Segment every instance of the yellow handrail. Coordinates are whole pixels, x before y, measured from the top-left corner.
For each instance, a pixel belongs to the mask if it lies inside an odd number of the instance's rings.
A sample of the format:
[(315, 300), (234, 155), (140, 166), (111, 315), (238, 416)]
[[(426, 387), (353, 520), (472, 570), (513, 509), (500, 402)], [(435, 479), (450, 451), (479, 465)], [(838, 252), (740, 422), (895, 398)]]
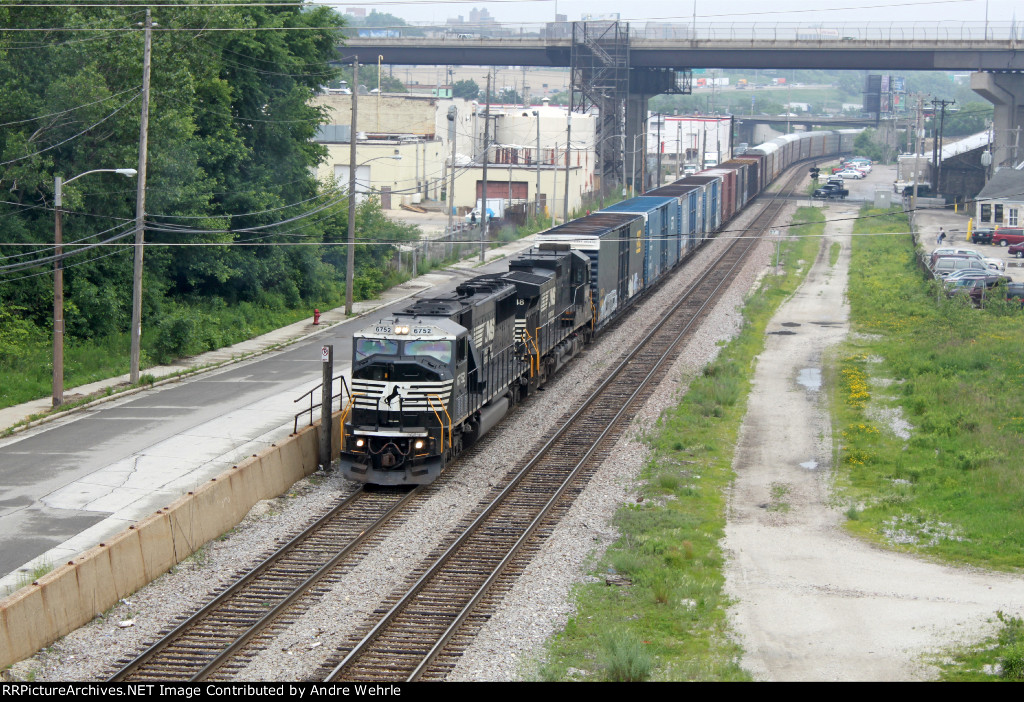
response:
[(441, 448), (443, 452), (444, 440), (444, 425), (437, 411), (434, 406), (432, 398), (436, 397), (448, 420), (449, 436), (449, 447), (452, 448), (452, 439), (451, 418), (439, 395), (433, 394), (435, 395), (427, 395), (427, 399), (431, 409), (438, 420), (441, 430)]
[[(529, 352), (529, 345), (532, 344), (537, 351), (538, 359), (539, 357), (539, 348), (533, 337), (529, 334), (528, 330), (524, 328), (523, 332), (527, 341), (527, 347), (530, 365), (530, 378), (534, 377), (534, 358), (533, 354)], [(537, 361), (537, 371), (539, 374), (539, 360)]]
[(356, 396), (363, 396), (367, 393), (351, 393), (349, 396), (349, 401), (339, 418), (339, 425), (342, 432), (342, 446), (343, 450), (346, 436), (344, 432), (344, 428), (345, 420), (354, 404)]
[[(539, 376), (540, 363), (541, 363), (539, 346), (536, 340), (534, 340), (534, 347), (536, 351), (536, 362), (537, 372)], [(539, 332), (540, 326), (535, 328), (536, 339), (539, 339)]]

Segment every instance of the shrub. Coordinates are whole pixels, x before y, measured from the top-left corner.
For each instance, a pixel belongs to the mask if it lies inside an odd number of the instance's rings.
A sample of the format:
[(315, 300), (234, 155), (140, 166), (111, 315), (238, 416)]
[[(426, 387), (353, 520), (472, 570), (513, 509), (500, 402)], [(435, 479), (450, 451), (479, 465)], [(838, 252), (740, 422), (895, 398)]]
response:
[(647, 680), (650, 676), (652, 665), (652, 659), (649, 653), (644, 649), (644, 644), (629, 633), (618, 631), (610, 631), (601, 636), (599, 660), (606, 672), (606, 677), (609, 681), (622, 682), (635, 682)]
[(197, 324), (195, 317), (182, 312), (178, 311), (158, 322), (156, 336), (152, 346), (155, 360), (159, 363), (166, 363), (189, 354), (194, 343)]
[(1019, 642), (1006, 649), (1001, 661), (1002, 665), (1002, 678), (1014, 681), (1024, 681), (1024, 642)]

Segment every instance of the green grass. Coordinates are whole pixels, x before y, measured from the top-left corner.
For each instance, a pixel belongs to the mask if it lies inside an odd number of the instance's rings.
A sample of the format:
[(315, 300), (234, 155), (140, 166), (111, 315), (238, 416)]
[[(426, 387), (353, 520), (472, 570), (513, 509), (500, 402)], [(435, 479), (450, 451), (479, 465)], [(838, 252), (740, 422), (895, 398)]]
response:
[[(648, 438), (652, 456), (643, 469), (640, 493), (644, 499), (620, 509), (614, 521), (622, 536), (611, 545), (593, 572), (598, 582), (576, 588), (577, 612), (551, 641), (538, 677), (547, 680), (749, 680), (751, 676), (738, 665), (742, 650), (730, 636), (726, 612), (729, 603), (724, 594), (723, 556), (720, 547), (725, 525), (726, 489), (733, 479), (733, 451), (745, 411), (750, 384), (749, 370), (764, 344), (764, 331), (774, 311), (795, 289), (820, 247), (822, 213), (814, 208), (800, 208), (796, 217), (816, 222), (789, 230), (800, 237), (781, 245), (785, 276), (766, 276), (760, 290), (746, 301), (743, 329), (692, 382), (681, 403), (665, 412)], [(606, 578), (612, 574), (627, 585), (606, 585)]]
[(996, 633), (978, 645), (954, 651), (948, 659), (940, 662), (940, 677), (941, 681), (960, 682), (993, 681), (1009, 681), (1020, 682), (1024, 681), (1024, 620), (998, 612), (996, 616), (1000, 624)]
[[(980, 310), (938, 294), (917, 267), (909, 235), (854, 237), (849, 293), (854, 334), (835, 357), (832, 373), (836, 381), (833, 402), (840, 501), (858, 505), (857, 518), (846, 523), (850, 531), (887, 546), (956, 562), (1013, 570), (1024, 565), (1024, 473), (1020, 469), (1024, 437), (1024, 411), (1020, 394), (1024, 357), (1024, 314), (1003, 304)], [(902, 214), (858, 220), (854, 233), (906, 232), (909, 226)], [(897, 417), (910, 424), (909, 437), (899, 437)]]
[[(232, 345), (311, 317), (313, 308), (326, 309), (342, 304), (343, 300), (337, 297), (305, 303), (297, 307), (288, 307), (270, 294), (261, 304), (247, 303), (228, 305), (218, 300), (200, 300), (193, 303), (166, 301), (162, 319), (145, 320), (142, 344), (141, 368), (148, 368)], [(49, 396), (52, 391), (52, 343), (49, 337), (32, 340), (32, 334), (24, 333), (16, 336), (17, 347), (4, 354), (6, 347), (0, 343), (0, 409)], [(130, 337), (125, 333), (87, 340), (65, 337), (65, 390), (129, 373)], [(404, 260), (403, 272), (387, 271), (379, 278), (359, 277), (356, 281), (356, 300), (372, 298), (381, 290), (401, 284), (410, 278), (411, 260)], [(492, 246), (499, 246), (550, 227), (550, 219), (534, 218), (521, 227), (499, 228)], [(571, 215), (577, 217), (618, 201), (622, 198), (614, 194), (602, 200), (586, 203)], [(417, 270), (422, 273), (447, 267), (459, 259), (454, 256), (447, 259), (420, 261)], [(142, 384), (153, 383), (153, 376), (149, 374)], [(475, 247), (471, 255), (478, 255)]]
[(31, 571), (20, 574), (14, 584), (8, 587), (5, 594), (10, 594), (30, 585), (37, 580), (52, 571), (54, 567), (51, 563), (45, 561), (34, 567)]
[[(240, 342), (312, 316), (313, 305), (296, 309), (274, 310), (246, 303), (234, 306), (179, 305), (172, 312), (176, 317), (192, 321), (182, 334), (187, 337), (181, 345), (184, 355), (194, 355)], [(24, 343), (16, 353), (0, 356), (0, 407), (7, 407), (50, 395), (52, 391), (52, 347), (49, 338)], [(125, 333), (89, 340), (66, 338), (64, 383), (66, 392), (71, 388), (129, 373), (130, 359), (130, 337)], [(155, 320), (144, 329), (142, 367), (147, 368), (175, 359), (177, 354), (161, 354), (158, 325)]]

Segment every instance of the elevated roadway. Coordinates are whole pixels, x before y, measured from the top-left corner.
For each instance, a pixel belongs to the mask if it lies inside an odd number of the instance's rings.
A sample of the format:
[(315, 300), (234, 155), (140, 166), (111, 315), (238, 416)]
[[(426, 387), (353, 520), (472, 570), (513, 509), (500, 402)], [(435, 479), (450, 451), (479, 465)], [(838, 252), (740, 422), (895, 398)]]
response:
[[(976, 38), (972, 36), (915, 36), (913, 31), (899, 31), (896, 27), (886, 36), (854, 33), (846, 38), (798, 39), (793, 36), (742, 36), (724, 31), (720, 35), (703, 38), (655, 38), (630, 30), (630, 66), (634, 68), (737, 68), (871, 70), (886, 71), (928, 70), (1012, 72), (1024, 70), (1024, 55), (1016, 38)], [(340, 54), (366, 56), (368, 63), (378, 58), (381, 63), (393, 65), (493, 65), (570, 67), (572, 63), (572, 40), (569, 36), (549, 37), (521, 34), (508, 36), (459, 38), (458, 34), (437, 33), (433, 36), (384, 38), (348, 37)]]

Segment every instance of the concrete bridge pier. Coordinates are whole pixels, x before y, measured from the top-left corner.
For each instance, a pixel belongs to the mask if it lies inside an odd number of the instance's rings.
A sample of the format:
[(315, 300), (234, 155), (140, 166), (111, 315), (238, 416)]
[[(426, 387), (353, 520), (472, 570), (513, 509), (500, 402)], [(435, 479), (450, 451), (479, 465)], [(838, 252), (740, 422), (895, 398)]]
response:
[(1021, 132), (1024, 121), (1024, 73), (1000, 73), (978, 72), (971, 75), (971, 89), (995, 105), (993, 132), (993, 167), (1011, 167), (1024, 159), (1024, 145)]
[(739, 143), (745, 143), (752, 146), (759, 143), (755, 136), (755, 132), (757, 125), (754, 121), (738, 119), (736, 123), (734, 140), (732, 144), (733, 150)]
[(625, 142), (624, 169), (626, 173), (626, 186), (632, 185), (634, 195), (640, 195), (651, 187), (644, 184), (644, 179), (650, 184), (650, 178), (644, 163), (646, 152), (645, 145), (646, 123), (649, 100), (649, 95), (629, 94), (627, 102), (625, 132)]

